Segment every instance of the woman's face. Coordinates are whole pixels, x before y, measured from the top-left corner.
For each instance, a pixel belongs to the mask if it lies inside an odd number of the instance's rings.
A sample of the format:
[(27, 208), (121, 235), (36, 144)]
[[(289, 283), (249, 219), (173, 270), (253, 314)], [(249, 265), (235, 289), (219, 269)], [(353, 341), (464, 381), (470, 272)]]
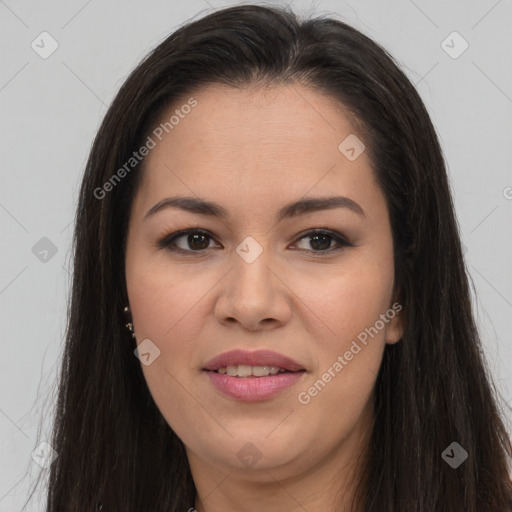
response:
[[(154, 127), (143, 179), (132, 204), (126, 256), (127, 289), (144, 375), (151, 393), (164, 418), (185, 444), (192, 469), (205, 466), (225, 473), (273, 469), (273, 476), (291, 476), (323, 463), (352, 460), (372, 422), (372, 392), (386, 343), (398, 342), (402, 332), (400, 306), (394, 303), (393, 243), (385, 197), (376, 184), (368, 156), (347, 118), (330, 98), (303, 86), (283, 85), (275, 88), (243, 90), (212, 85), (175, 105), (162, 117), (167, 129)], [(205, 207), (190, 209), (159, 202), (180, 197), (215, 203), (224, 215), (215, 215)], [(233, 350), (242, 351), (230, 358), (204, 368), (217, 356)], [(329, 209), (320, 204), (326, 197), (345, 197)], [(170, 235), (192, 227), (200, 233), (184, 234), (172, 241)], [(287, 364), (279, 355), (296, 361), (296, 368)], [(260, 357), (254, 352), (273, 351)]]

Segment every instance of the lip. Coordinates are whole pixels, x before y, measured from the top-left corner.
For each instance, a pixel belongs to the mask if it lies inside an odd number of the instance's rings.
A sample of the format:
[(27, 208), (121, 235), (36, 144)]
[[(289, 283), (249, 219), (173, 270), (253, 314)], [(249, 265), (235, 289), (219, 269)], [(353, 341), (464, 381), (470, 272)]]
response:
[(247, 351), (245, 350), (233, 350), (221, 354), (215, 357), (206, 363), (203, 369), (216, 371), (221, 367), (233, 365), (268, 366), (273, 366), (285, 369), (293, 372), (305, 369), (299, 363), (288, 357), (270, 350)]
[[(272, 397), (295, 384), (303, 377), (306, 372), (305, 368), (297, 362), (287, 356), (268, 350), (249, 351), (243, 350), (233, 350), (221, 354), (210, 360), (203, 369), (209, 380), (218, 391), (234, 399), (249, 402), (261, 401)], [(262, 377), (251, 376), (247, 377), (235, 377), (215, 372), (221, 367), (226, 367), (232, 365), (271, 366), (282, 368), (289, 371)]]
[(261, 377), (234, 377), (212, 371), (205, 370), (204, 372), (216, 389), (228, 397), (241, 401), (250, 402), (255, 402), (268, 399), (278, 394), (282, 391), (296, 384), (306, 373), (306, 371), (300, 371), (283, 373)]

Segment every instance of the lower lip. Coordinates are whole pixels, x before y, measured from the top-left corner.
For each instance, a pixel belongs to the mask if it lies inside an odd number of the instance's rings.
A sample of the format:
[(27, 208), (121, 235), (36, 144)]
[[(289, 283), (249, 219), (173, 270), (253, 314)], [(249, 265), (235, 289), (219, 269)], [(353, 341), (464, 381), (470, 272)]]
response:
[(260, 401), (274, 396), (293, 385), (307, 373), (304, 371), (279, 373), (275, 375), (271, 375), (263, 377), (234, 377), (212, 371), (206, 371), (210, 380), (217, 390), (230, 397), (239, 400), (251, 402)]

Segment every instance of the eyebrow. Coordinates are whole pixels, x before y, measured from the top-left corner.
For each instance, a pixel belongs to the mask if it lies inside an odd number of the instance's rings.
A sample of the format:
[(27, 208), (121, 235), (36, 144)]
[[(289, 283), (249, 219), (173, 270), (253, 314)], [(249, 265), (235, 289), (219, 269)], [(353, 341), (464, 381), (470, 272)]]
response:
[[(345, 196), (329, 196), (327, 197), (322, 197), (302, 199), (288, 204), (281, 208), (276, 215), (278, 221), (318, 211), (336, 208), (346, 208), (354, 212), (360, 216), (366, 218), (366, 214), (362, 207), (355, 201)], [(163, 199), (154, 205), (144, 216), (144, 220), (160, 211), (169, 208), (178, 208), (191, 213), (215, 217), (222, 219), (227, 219), (229, 215), (228, 211), (223, 207), (217, 203), (192, 197), (184, 197), (176, 196)]]

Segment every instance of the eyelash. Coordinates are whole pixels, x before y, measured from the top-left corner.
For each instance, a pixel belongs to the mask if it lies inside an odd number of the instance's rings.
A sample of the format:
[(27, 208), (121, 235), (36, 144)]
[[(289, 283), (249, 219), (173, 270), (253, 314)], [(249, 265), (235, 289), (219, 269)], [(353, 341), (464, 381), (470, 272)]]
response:
[[(182, 230), (165, 236), (157, 242), (157, 247), (160, 249), (166, 249), (172, 252), (188, 255), (194, 254), (197, 255), (201, 255), (208, 249), (194, 250), (184, 250), (174, 245), (176, 240), (184, 236), (191, 234), (202, 234), (214, 239), (214, 238), (209, 232), (196, 228), (189, 228), (191, 229)], [(308, 237), (312, 237), (319, 234), (322, 235), (326, 235), (334, 240), (339, 245), (325, 250), (313, 250), (309, 251), (304, 249), (298, 249), (302, 251), (310, 252), (320, 256), (333, 253), (347, 247), (355, 247), (355, 245), (351, 244), (348, 240), (338, 233), (334, 231), (326, 229), (317, 229), (319, 228), (307, 231), (299, 236), (294, 243)]]

